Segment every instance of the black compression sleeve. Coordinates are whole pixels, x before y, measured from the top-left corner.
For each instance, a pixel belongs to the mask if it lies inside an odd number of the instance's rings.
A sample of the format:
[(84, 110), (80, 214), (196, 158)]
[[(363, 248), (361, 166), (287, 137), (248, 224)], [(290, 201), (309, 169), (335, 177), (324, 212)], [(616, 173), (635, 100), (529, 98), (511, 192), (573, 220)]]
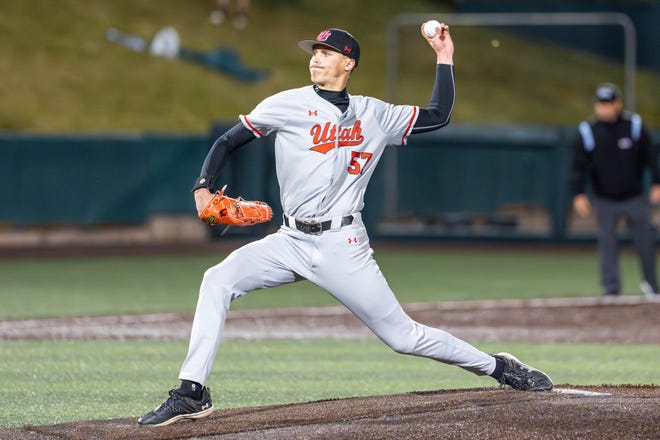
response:
[(450, 120), (451, 113), (453, 109), (455, 98), (454, 65), (445, 64), (436, 64), (436, 74), (434, 86), (429, 104), (427, 108), (420, 108), (419, 114), (411, 132), (411, 134), (421, 133), (436, 130), (448, 124)]
[(640, 143), (643, 149), (644, 159), (645, 162), (648, 166), (651, 172), (651, 181), (653, 185), (660, 184), (660, 144), (654, 144), (651, 139), (646, 129), (643, 126), (640, 141)]
[(240, 147), (255, 139), (257, 137), (240, 122), (217, 139), (209, 151), (203, 163), (200, 175), (196, 180), (193, 187), (193, 191), (200, 188), (210, 188), (214, 186), (217, 173), (222, 169), (231, 153)]
[(581, 135), (578, 132), (572, 146), (572, 152), (571, 169), (569, 179), (569, 187), (571, 192), (571, 196), (574, 197), (585, 192), (588, 164), (589, 160), (586, 153)]

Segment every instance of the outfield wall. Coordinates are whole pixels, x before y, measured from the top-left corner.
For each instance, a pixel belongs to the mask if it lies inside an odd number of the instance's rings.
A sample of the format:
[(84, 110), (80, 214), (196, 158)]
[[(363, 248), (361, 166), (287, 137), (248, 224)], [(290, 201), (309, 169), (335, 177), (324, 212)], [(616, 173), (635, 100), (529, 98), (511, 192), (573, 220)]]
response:
[[(593, 223), (579, 223), (569, 217), (568, 171), (571, 143), (575, 135), (575, 127), (491, 127), (454, 124), (437, 132), (410, 137), (409, 146), (388, 149), (375, 173), (365, 199), (364, 217), (373, 236), (411, 238), (443, 237), (512, 239), (529, 238), (557, 241), (574, 238), (593, 237)], [(66, 135), (38, 135), (19, 133), (2, 133), (0, 138), (0, 223), (3, 227), (23, 229), (42, 225), (65, 224), (87, 228), (110, 224), (141, 224), (155, 215), (187, 215), (195, 210), (190, 190), (211, 142), (231, 124), (218, 123), (206, 134), (148, 133), (97, 133)], [(217, 181), (229, 184), (230, 193), (267, 201), (274, 207), (276, 220), (280, 218), (279, 193), (274, 170), (273, 139), (269, 137), (237, 150)], [(275, 225), (251, 228), (231, 228), (228, 235), (260, 235)], [(653, 130), (653, 138), (660, 141), (660, 130)], [(391, 191), (393, 181), (398, 192)]]

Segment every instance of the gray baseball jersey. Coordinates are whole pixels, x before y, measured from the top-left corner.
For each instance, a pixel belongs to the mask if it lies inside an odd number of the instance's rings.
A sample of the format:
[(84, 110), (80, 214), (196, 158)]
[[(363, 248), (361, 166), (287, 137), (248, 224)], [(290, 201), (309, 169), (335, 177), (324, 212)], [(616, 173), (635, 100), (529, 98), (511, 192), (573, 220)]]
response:
[(369, 181), (386, 145), (405, 144), (418, 114), (418, 107), (406, 105), (392, 105), (371, 97), (350, 96), (350, 103), (346, 112), (342, 114), (336, 106), (319, 96), (312, 85), (279, 93), (264, 100), (249, 114), (240, 116), (241, 122), (259, 138), (276, 132), (275, 149), (277, 178), (280, 184), (281, 198), (284, 213), (292, 217), (306, 219), (340, 216), (361, 211), (363, 207), (364, 194)]

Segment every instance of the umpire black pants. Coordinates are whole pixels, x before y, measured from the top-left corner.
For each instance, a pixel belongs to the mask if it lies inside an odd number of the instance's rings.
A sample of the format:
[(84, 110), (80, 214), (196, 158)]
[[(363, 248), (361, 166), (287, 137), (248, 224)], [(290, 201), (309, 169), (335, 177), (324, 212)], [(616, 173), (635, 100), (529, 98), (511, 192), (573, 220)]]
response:
[(619, 250), (617, 234), (617, 224), (621, 218), (625, 218), (635, 247), (640, 259), (642, 274), (644, 278), (657, 293), (658, 287), (655, 269), (655, 240), (656, 234), (650, 222), (650, 205), (645, 194), (623, 201), (616, 201), (598, 197), (595, 198), (595, 206), (597, 211), (598, 225), (598, 247), (600, 258), (601, 282), (606, 294), (620, 294), (621, 286), (619, 271)]

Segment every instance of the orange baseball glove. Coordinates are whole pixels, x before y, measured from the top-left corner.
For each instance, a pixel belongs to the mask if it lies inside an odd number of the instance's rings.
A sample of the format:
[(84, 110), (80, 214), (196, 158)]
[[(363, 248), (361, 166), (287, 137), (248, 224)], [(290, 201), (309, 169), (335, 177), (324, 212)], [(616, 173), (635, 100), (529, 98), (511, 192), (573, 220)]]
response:
[(241, 198), (232, 198), (224, 195), (225, 185), (222, 189), (216, 192), (199, 216), (201, 220), (211, 225), (225, 224), (231, 226), (247, 226), (270, 221), (272, 218), (273, 213), (271, 208), (267, 203), (259, 201), (248, 201)]

